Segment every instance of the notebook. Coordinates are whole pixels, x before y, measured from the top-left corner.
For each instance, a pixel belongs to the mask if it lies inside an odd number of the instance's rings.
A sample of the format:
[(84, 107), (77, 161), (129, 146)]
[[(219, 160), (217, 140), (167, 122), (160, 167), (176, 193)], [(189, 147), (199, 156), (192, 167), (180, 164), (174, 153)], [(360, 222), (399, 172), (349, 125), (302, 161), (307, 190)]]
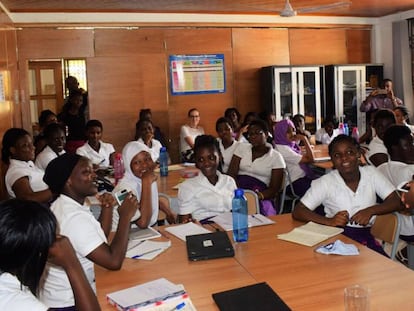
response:
[(186, 239), (187, 251), (189, 260), (194, 261), (204, 260), (217, 258), (228, 257), (234, 257), (234, 250), (229, 238), (226, 232), (222, 231), (216, 231), (216, 232), (194, 235), (187, 236)]
[(290, 311), (291, 309), (286, 304), (272, 289), (266, 282), (260, 283), (213, 294), (212, 296), (220, 311), (258, 311), (256, 310), (265, 311)]

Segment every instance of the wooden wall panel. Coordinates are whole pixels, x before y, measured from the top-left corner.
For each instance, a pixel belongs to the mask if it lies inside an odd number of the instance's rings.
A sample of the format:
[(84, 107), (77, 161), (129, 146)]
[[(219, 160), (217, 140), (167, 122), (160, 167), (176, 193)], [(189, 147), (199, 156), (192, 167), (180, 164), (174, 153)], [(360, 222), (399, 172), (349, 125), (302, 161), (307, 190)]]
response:
[(90, 57), (94, 55), (93, 36), (95, 31), (91, 30), (62, 29), (32, 28), (24, 29), (18, 31), (18, 37), (19, 56), (28, 59), (66, 58), (77, 58)]
[(346, 31), (347, 57), (348, 63), (354, 64), (363, 63), (369, 63), (371, 59), (371, 31), (363, 29), (359, 30), (354, 30), (350, 29)]
[(160, 53), (164, 51), (164, 46), (163, 33), (162, 29), (138, 29), (134, 30), (116, 29), (99, 29), (95, 31), (95, 56), (99, 57), (106, 56), (136, 55), (142, 53)]
[(346, 31), (343, 29), (289, 29), (290, 61), (292, 65), (315, 64), (347, 64), (346, 34)]
[(168, 132), (168, 124), (165, 119), (158, 118), (161, 111), (164, 116), (168, 112), (168, 108), (166, 104), (166, 87), (162, 73), (164, 66), (164, 56), (159, 54), (143, 54), (133, 57), (96, 57), (88, 60), (88, 80), (90, 104), (90, 112), (91, 118), (95, 118), (101, 120), (104, 126), (104, 135), (103, 140), (113, 143), (115, 147), (118, 151), (122, 151), (122, 147), (129, 141), (133, 140), (135, 133), (135, 126), (140, 108), (150, 108), (155, 111), (154, 116), (154, 122), (161, 127), (163, 131)]
[(274, 65), (289, 65), (289, 56), (288, 33), (287, 29), (242, 29), (233, 29), (232, 33), (233, 47), (233, 66), (235, 83), (234, 98), (234, 106), (238, 108), (243, 115), (250, 111), (255, 111), (259, 112), (264, 109), (261, 105), (260, 68), (265, 66)]
[[(166, 57), (172, 54), (224, 54), (225, 60), (226, 82), (226, 92), (222, 94), (179, 95), (173, 97), (168, 90), (169, 98), (169, 102), (170, 146), (170, 153), (173, 160), (178, 162), (179, 156), (179, 142), (180, 126), (188, 122), (187, 115), (188, 109), (197, 108), (200, 112), (201, 119), (200, 124), (204, 129), (207, 134), (216, 135), (215, 128), (215, 121), (224, 114), (224, 110), (229, 107), (233, 106), (233, 78), (231, 36), (231, 29), (213, 29), (173, 29), (165, 31), (165, 36), (167, 51)], [(169, 81), (169, 69), (167, 69), (167, 81)]]

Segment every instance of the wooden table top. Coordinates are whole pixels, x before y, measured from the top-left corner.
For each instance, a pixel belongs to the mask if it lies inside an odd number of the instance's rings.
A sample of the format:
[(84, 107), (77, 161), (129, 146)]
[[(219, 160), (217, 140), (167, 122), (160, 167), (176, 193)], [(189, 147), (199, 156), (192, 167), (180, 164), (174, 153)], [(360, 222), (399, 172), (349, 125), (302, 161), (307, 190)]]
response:
[(152, 261), (126, 259), (121, 271), (109, 271), (99, 267), (95, 267), (98, 297), (102, 310), (113, 310), (113, 307), (108, 304), (105, 297), (107, 293), (143, 283), (162, 277), (185, 286), (197, 310), (218, 310), (211, 296), (212, 293), (266, 281), (293, 310), (344, 310), (343, 289), (350, 284), (363, 284), (371, 289), (371, 311), (380, 310), (414, 310), (413, 288), (414, 280), (414, 272), (400, 264), (392, 261), (341, 235), (321, 243), (324, 244), (339, 238), (346, 243), (352, 243), (358, 245), (361, 254), (357, 256), (339, 256), (318, 254), (312, 248), (276, 239), (277, 234), (286, 232), (303, 223), (292, 220), (290, 213), (271, 217), (277, 222), (273, 225), (252, 228), (249, 232), (250, 236), (247, 243), (234, 244), (236, 257), (194, 262), (188, 261), (184, 242), (167, 233), (173, 246)]
[(193, 167), (184, 166), (180, 164), (175, 164), (169, 166), (168, 176), (161, 177), (157, 171), (158, 179), (157, 177), (158, 192), (166, 194), (172, 197), (177, 197), (178, 190), (175, 186), (186, 179), (199, 173), (199, 171), (197, 168)]

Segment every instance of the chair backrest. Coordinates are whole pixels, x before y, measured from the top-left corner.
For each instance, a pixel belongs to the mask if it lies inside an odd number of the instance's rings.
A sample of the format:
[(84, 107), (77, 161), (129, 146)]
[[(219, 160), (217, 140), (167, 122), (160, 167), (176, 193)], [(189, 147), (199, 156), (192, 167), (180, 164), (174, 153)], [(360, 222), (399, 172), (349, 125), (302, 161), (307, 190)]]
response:
[(392, 245), (390, 257), (394, 260), (398, 245), (400, 232), (401, 222), (400, 214), (396, 212), (382, 215), (377, 215), (375, 221), (370, 230), (371, 234), (376, 238), (388, 243)]
[[(161, 205), (161, 204), (168, 208), (171, 208), (171, 199), (168, 195), (163, 193), (159, 193), (158, 195), (160, 207)], [(159, 208), (157, 223), (160, 225), (164, 224), (167, 217), (165, 213), (160, 209)]]
[[(290, 200), (292, 201), (292, 210), (293, 208), (295, 203), (299, 198), (299, 196), (295, 193), (289, 173), (287, 169), (285, 167), (284, 171), (282, 183), (280, 199), (279, 206), (279, 213), (282, 214), (284, 209), (285, 201)], [(291, 193), (292, 194), (288, 196), (286, 192), (288, 187), (289, 187)]]
[(253, 191), (248, 189), (244, 189), (244, 194), (247, 200), (248, 212), (248, 214), (258, 214), (260, 213), (260, 209), (259, 200), (256, 192)]

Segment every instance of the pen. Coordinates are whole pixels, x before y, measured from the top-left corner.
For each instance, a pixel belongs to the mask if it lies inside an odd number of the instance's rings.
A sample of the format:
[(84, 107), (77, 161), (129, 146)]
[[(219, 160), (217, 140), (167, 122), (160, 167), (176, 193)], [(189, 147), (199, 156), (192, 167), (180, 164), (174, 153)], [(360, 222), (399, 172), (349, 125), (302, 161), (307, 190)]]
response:
[(162, 250), (162, 248), (158, 248), (158, 249), (151, 250), (138, 255), (133, 256), (131, 257), (132, 259), (136, 259), (148, 254)]
[(140, 245), (146, 241), (144, 240), (140, 241), (138, 243), (134, 244), (132, 244), (129, 248), (128, 246), (127, 251), (131, 250), (132, 248), (136, 248), (135, 247)]
[(260, 218), (255, 216), (255, 215), (252, 214), (251, 217), (260, 222), (263, 223), (263, 222)]
[(177, 305), (177, 306), (170, 310), (170, 311), (174, 311), (183, 309), (185, 306), (185, 302), (183, 302)]

